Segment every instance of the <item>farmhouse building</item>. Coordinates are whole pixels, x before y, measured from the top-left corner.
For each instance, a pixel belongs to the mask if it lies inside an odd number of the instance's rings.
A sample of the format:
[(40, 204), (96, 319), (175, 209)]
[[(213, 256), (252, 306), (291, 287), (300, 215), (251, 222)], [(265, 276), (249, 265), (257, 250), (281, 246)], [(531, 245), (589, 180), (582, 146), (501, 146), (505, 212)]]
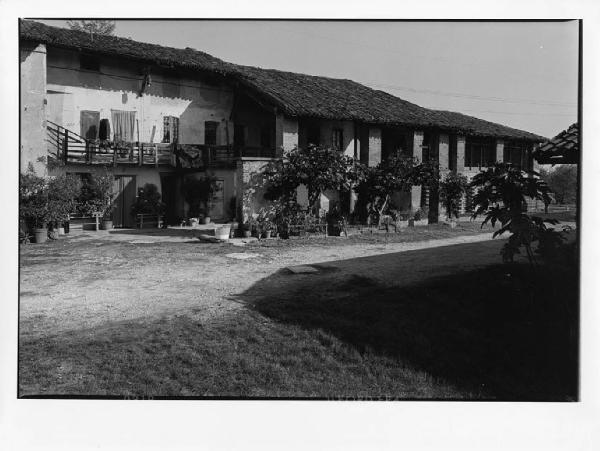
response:
[[(382, 91), (372, 89), (350, 80), (328, 78), (231, 64), (192, 48), (179, 49), (54, 27), (31, 21), (20, 21), (21, 100), (21, 134), (20, 165), (23, 172), (32, 164), (38, 174), (54, 175), (65, 171), (85, 175), (106, 167), (115, 174), (115, 187), (119, 193), (114, 221), (116, 226), (131, 226), (133, 220), (128, 213), (138, 188), (149, 182), (157, 185), (168, 207), (167, 221), (174, 224), (187, 215), (181, 189), (183, 179), (209, 173), (217, 177), (220, 190), (209, 215), (216, 220), (229, 220), (239, 214), (243, 190), (251, 175), (271, 160), (296, 147), (304, 147), (310, 143), (330, 146), (370, 166), (399, 153), (421, 159), (433, 159), (439, 163), (441, 172), (456, 171), (468, 176), (497, 161), (509, 161), (528, 169), (533, 163), (532, 152), (535, 145), (546, 140), (534, 134), (453, 112), (426, 109)], [(411, 195), (397, 200), (409, 209), (431, 205), (430, 213), (437, 212), (437, 205), (421, 187), (414, 187)], [(321, 202), (325, 206), (338, 193), (326, 193)]]

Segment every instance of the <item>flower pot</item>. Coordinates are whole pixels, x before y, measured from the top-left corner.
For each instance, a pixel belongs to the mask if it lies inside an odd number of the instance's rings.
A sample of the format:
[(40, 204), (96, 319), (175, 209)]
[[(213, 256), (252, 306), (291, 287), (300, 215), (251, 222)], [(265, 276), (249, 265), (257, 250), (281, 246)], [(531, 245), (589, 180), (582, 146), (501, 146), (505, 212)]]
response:
[(268, 231), (265, 231), (263, 235), (265, 239), (267, 239), (271, 238), (272, 231), (270, 230), (266, 230)]
[(231, 230), (231, 225), (227, 224), (222, 226), (215, 229), (215, 236), (217, 239), (224, 240), (228, 240), (230, 236)]
[(47, 228), (34, 228), (33, 233), (34, 231), (35, 242), (38, 243), (43, 243), (47, 241), (48, 236), (48, 232)]
[(457, 224), (457, 221), (455, 220), (451, 220), (449, 224), (451, 228), (456, 228)]
[(111, 230), (113, 227), (113, 221), (111, 220), (103, 220), (101, 224), (101, 229), (104, 230)]
[(210, 224), (211, 220), (212, 219), (208, 216), (204, 216), (203, 219), (203, 224), (208, 225), (206, 224)]
[(193, 227), (197, 226), (198, 224), (198, 219), (196, 218), (190, 218), (189, 221), (190, 226)]
[(242, 232), (242, 236), (245, 238), (247, 238), (251, 237), (251, 231), (249, 230), (243, 230)]
[(58, 233), (59, 237), (61, 235), (65, 235), (65, 228), (63, 227), (59, 227), (58, 229)]

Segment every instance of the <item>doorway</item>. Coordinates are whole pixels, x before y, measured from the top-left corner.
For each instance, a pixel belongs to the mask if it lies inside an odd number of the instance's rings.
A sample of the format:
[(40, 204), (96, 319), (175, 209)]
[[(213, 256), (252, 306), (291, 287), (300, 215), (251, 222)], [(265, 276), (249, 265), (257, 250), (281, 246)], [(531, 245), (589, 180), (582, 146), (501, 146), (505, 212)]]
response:
[(127, 175), (120, 175), (114, 177), (113, 191), (116, 195), (115, 202), (115, 209), (113, 212), (113, 223), (114, 227), (118, 227), (131, 228), (135, 227), (135, 219), (131, 213), (131, 208), (136, 199), (136, 180), (135, 176)]

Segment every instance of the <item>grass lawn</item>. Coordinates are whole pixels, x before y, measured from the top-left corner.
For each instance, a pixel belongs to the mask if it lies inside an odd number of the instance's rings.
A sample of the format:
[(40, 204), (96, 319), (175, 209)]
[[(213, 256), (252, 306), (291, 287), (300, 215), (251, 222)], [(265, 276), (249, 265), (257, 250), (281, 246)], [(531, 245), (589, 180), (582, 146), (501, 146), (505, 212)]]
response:
[[(47, 295), (30, 305), (22, 296), (19, 360), (19, 396), (60, 395), (92, 395), (146, 397), (177, 396), (309, 397), (330, 398), (558, 400), (577, 400), (577, 265), (558, 262), (533, 271), (526, 264), (498, 265), (500, 242), (485, 242), (391, 254), (336, 260), (314, 265), (317, 274), (291, 275), (276, 258), (284, 258), (297, 249), (263, 247), (263, 259), (239, 262), (226, 259), (224, 246), (199, 244), (103, 244), (66, 246), (46, 257), (34, 246), (25, 250), (22, 289), (43, 291)], [(60, 287), (71, 286), (69, 295), (81, 294), (69, 304), (59, 304), (67, 297)], [(121, 320), (105, 312), (132, 310)], [(156, 307), (181, 302), (178, 309), (162, 311)], [(224, 278), (216, 277), (228, 267)]]

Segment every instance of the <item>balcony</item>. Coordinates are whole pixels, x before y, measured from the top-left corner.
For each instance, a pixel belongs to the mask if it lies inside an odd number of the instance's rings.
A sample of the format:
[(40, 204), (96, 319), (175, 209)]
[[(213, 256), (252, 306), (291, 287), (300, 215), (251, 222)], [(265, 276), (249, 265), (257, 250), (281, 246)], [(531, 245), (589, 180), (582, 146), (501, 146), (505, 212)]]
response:
[(138, 166), (168, 166), (182, 168), (203, 168), (234, 167), (239, 158), (275, 158), (276, 154), (275, 150), (258, 147), (251, 147), (235, 148), (231, 146), (225, 146), (194, 144), (160, 143), (124, 142), (89, 140), (51, 121), (47, 121), (47, 139), (49, 156), (59, 162), (66, 164), (77, 164), (115, 166), (119, 165)]

